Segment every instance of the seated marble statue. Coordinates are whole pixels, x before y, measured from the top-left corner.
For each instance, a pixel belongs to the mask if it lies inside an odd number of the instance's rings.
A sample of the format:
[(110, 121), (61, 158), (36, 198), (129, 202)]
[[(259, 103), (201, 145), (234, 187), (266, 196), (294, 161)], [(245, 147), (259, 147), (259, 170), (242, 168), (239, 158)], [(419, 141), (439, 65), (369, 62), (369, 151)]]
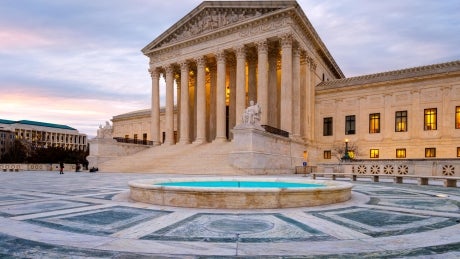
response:
[(103, 128), (102, 125), (100, 125), (98, 130), (97, 131), (97, 138), (112, 138), (112, 127), (108, 121), (106, 121), (106, 124)]
[(260, 123), (260, 119), (261, 111), (260, 105), (256, 104), (253, 103), (255, 102), (251, 100), (250, 102), (250, 106), (247, 108), (246, 109), (243, 115), (243, 124), (255, 125)]

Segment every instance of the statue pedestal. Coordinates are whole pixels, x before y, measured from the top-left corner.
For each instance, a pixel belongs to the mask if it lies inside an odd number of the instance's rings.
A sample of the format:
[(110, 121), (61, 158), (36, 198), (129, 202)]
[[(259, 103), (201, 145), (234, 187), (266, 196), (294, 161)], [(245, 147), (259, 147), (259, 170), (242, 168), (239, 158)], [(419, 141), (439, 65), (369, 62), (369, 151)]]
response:
[(230, 163), (232, 166), (243, 170), (250, 174), (278, 174), (293, 173), (297, 161), (301, 161), (303, 152), (304, 146), (295, 142), (288, 138), (272, 134), (267, 132), (259, 125), (255, 125), (239, 124), (232, 130), (234, 138), (233, 141), (234, 149), (229, 156)]

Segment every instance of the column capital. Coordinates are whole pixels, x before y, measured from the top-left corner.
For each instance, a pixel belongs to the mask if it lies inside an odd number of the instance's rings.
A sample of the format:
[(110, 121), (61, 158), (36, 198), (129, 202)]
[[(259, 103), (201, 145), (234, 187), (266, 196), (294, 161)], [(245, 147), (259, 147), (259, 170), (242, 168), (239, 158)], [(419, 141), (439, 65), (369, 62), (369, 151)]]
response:
[(215, 53), (215, 56), (217, 63), (225, 63), (226, 59), (226, 54), (224, 50), (220, 50)]
[(268, 53), (268, 43), (266, 39), (264, 40), (260, 40), (256, 42), (255, 43), (259, 54), (264, 53)]
[(180, 67), (181, 71), (185, 70), (188, 71), (189, 69), (189, 61), (185, 60), (180, 62)]
[(280, 36), (279, 35), (281, 46), (282, 48), (291, 47), (292, 47), (293, 43), (293, 35), (289, 33), (287, 33)]
[(160, 74), (160, 73), (159, 69), (155, 67), (156, 68), (149, 68), (148, 71), (153, 79), (158, 79)]
[(164, 68), (166, 75), (171, 74), (171, 76), (174, 72), (174, 68), (172, 64), (170, 64), (164, 67)]
[(247, 57), (246, 56), (246, 49), (244, 45), (239, 45), (234, 48), (237, 60), (238, 59)]
[(197, 64), (197, 67), (204, 67), (206, 64), (206, 58), (203, 56), (199, 57), (198, 57), (194, 59)]
[(298, 57), (300, 58), (302, 51), (302, 49), (298, 46), (294, 46), (293, 49), (293, 55), (294, 57)]

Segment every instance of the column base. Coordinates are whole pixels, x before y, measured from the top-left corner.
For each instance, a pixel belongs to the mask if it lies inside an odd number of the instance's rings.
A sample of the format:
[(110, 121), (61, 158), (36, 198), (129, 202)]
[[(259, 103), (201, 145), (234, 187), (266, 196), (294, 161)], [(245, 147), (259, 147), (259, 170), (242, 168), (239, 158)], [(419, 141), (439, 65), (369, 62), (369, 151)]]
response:
[(203, 139), (196, 139), (196, 140), (191, 143), (194, 144), (202, 144), (207, 142)]
[(211, 142), (216, 143), (223, 143), (228, 142), (227, 138), (225, 137), (217, 137), (216, 139)]

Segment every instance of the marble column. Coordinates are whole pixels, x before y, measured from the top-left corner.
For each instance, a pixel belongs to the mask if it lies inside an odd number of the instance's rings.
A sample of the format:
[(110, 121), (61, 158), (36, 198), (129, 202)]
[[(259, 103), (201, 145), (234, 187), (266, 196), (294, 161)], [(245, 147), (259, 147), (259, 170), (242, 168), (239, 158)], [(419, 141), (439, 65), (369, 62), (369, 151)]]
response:
[(240, 124), (246, 107), (246, 81), (245, 77), (246, 73), (246, 50), (244, 44), (235, 49), (236, 55), (236, 124)]
[(257, 93), (257, 102), (261, 108), (261, 125), (268, 125), (268, 45), (266, 40), (257, 42), (258, 58), (258, 70)]
[(174, 70), (172, 65), (169, 65), (165, 67), (166, 91), (166, 105), (165, 110), (166, 122), (165, 129), (166, 135), (165, 144), (172, 145), (173, 145), (175, 140), (174, 139)]
[(245, 103), (245, 107), (248, 107), (249, 103), (249, 101), (252, 101), (257, 102), (257, 94), (258, 96), (257, 87), (257, 54), (252, 51), (250, 52), (249, 52), (247, 56), (248, 70), (248, 80), (247, 78), (248, 84), (248, 91), (247, 95), (248, 97)]
[(215, 141), (220, 142), (226, 141), (226, 81), (226, 55), (224, 51), (219, 51), (221, 52), (216, 53), (217, 69), (217, 78), (216, 101), (216, 136)]
[(231, 129), (233, 129), (237, 122), (236, 113), (236, 61), (234, 56), (233, 55), (231, 56), (227, 56), (227, 58), (226, 62), (228, 65), (229, 90), (230, 91), (229, 96), (229, 112), (228, 133), (229, 139), (233, 139), (233, 135), (231, 131)]
[(215, 139), (216, 135), (216, 108), (217, 100), (216, 96), (217, 86), (217, 68), (214, 62), (209, 65), (209, 82), (206, 87), (206, 101), (207, 107), (206, 105), (207, 113), (207, 142), (211, 142)]
[(176, 129), (177, 129), (176, 143), (177, 141), (178, 143), (180, 138), (181, 132), (180, 133), (181, 124), (181, 112), (180, 114), (181, 108), (181, 81), (180, 72), (175, 74), (176, 88), (176, 118), (175, 123), (177, 123)]
[(299, 47), (294, 47), (293, 51), (292, 74), (292, 83), (293, 87), (292, 96), (292, 129), (293, 137), (300, 140), (301, 120), (301, 116), (300, 114), (301, 110), (300, 97), (301, 93), (300, 80), (300, 51)]
[(190, 144), (190, 135), (189, 128), (190, 124), (189, 103), (189, 63), (185, 61), (180, 64), (181, 68), (181, 88), (182, 88), (180, 92), (181, 96), (180, 101), (181, 101), (180, 110), (180, 138), (179, 143), (184, 144)]
[(267, 121), (268, 119), (267, 125), (279, 128), (279, 110), (278, 77), (278, 66), (279, 50), (276, 46), (272, 46), (269, 50), (268, 63), (269, 68), (268, 69), (268, 106), (270, 108), (267, 112)]
[(281, 36), (281, 46), (282, 50), (281, 65), (281, 95), (280, 128), (283, 130), (288, 132), (292, 135), (292, 70), (293, 57), (292, 52), (292, 46), (293, 42), (292, 35), (288, 34)]
[(159, 80), (160, 74), (158, 69), (156, 68), (152, 68), (154, 69), (149, 69), (150, 75), (151, 73), (152, 82), (152, 86), (151, 109), (151, 140), (153, 141), (153, 145), (160, 145), (161, 143), (160, 132), (160, 105)]
[(197, 82), (196, 86), (197, 90), (197, 97), (196, 108), (197, 114), (196, 138), (194, 142), (198, 144), (200, 143), (204, 143), (206, 138), (206, 90), (205, 92), (206, 84), (206, 64), (205, 57), (196, 58), (197, 68)]

